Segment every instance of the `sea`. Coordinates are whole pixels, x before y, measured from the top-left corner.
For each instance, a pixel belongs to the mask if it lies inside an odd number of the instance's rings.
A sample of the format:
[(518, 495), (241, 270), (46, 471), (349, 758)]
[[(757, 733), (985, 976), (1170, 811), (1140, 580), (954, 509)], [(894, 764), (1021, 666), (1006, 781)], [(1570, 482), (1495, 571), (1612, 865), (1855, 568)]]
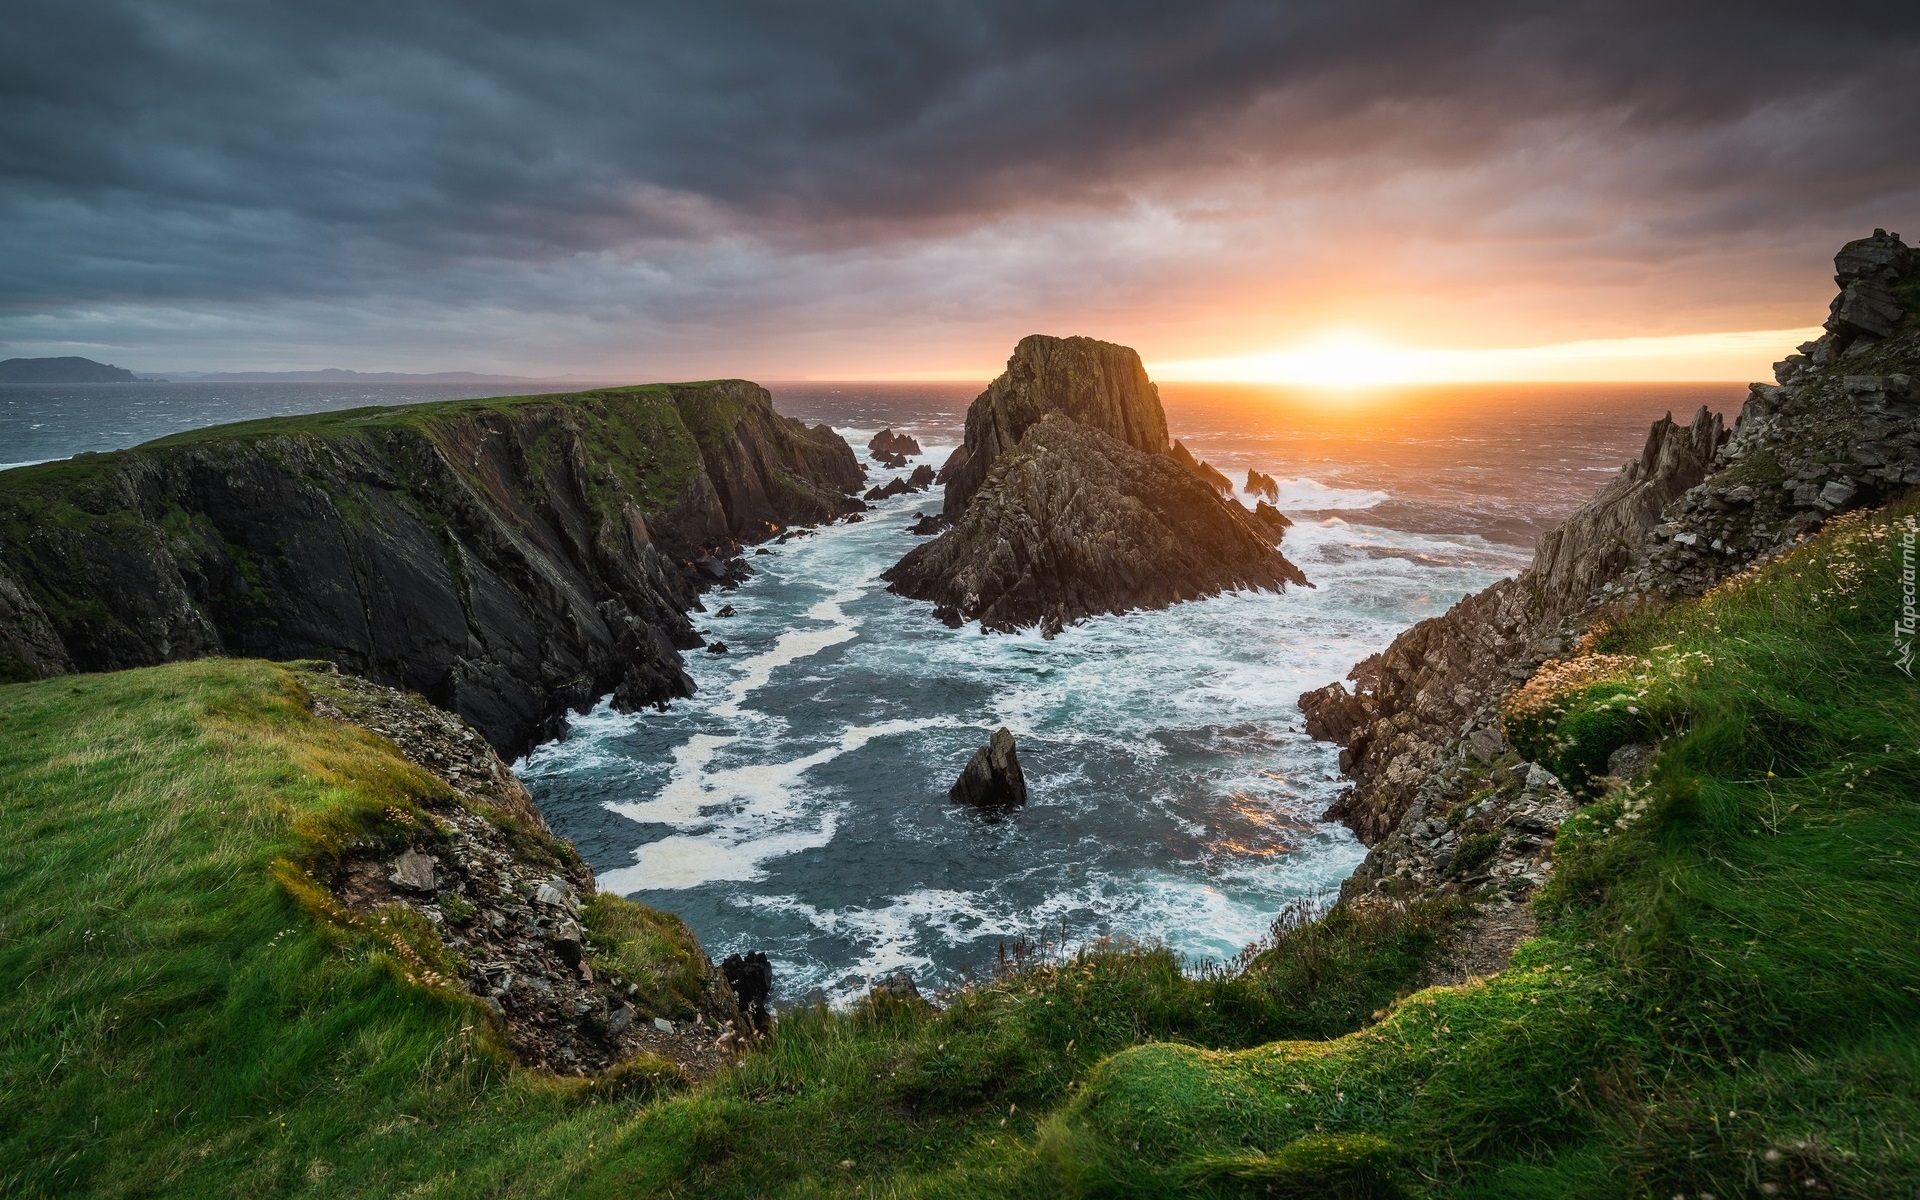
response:
[[(554, 829), (579, 847), (605, 887), (685, 918), (713, 957), (759, 949), (774, 961), (776, 995), (847, 1001), (898, 969), (929, 990), (984, 976), (1009, 948), (1068, 947), (1108, 937), (1169, 946), (1197, 970), (1259, 941), (1288, 906), (1326, 901), (1366, 852), (1347, 830), (1320, 818), (1341, 790), (1335, 749), (1306, 737), (1296, 698), (1385, 647), (1399, 631), (1527, 564), (1534, 538), (1585, 500), (1642, 447), (1649, 424), (1666, 412), (1684, 421), (1702, 404), (1732, 417), (1745, 391), (1739, 384), (1450, 385), (1362, 392), (1172, 382), (1161, 387), (1171, 433), (1242, 486), (1251, 468), (1275, 478), (1280, 509), (1295, 521), (1282, 546), (1314, 586), (1226, 595), (1154, 612), (1095, 618), (1045, 640), (1035, 631), (998, 636), (940, 625), (925, 604), (889, 594), (880, 574), (918, 540), (906, 527), (940, 504), (932, 491), (878, 502), (862, 522), (836, 525), (751, 553), (752, 577), (734, 590), (709, 592), (695, 625), (726, 652), (686, 655), (698, 692), (662, 711), (622, 714), (603, 703), (515, 764)], [(124, 446), (200, 425), (279, 414), (494, 394), (472, 385), (123, 384), (66, 388), (0, 386), (0, 461), (29, 462)], [(914, 435), (936, 468), (957, 443), (977, 384), (806, 383), (769, 385), (780, 411), (837, 429), (859, 452), (882, 427)], [(950, 803), (946, 792), (972, 753), (1003, 725), (1014, 733), (1031, 798), (1026, 806), (996, 817)], [(871, 483), (901, 474), (868, 463)]]

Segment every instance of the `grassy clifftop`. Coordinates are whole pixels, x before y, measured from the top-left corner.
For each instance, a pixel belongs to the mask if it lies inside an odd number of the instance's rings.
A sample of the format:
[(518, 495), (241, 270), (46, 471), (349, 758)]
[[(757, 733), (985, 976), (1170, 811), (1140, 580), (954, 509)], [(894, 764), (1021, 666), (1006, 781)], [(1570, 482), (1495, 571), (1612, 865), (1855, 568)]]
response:
[[(0, 1181), (21, 1194), (552, 1196), (1890, 1196), (1920, 1187), (1920, 820), (1920, 693), (1892, 656), (1905, 539), (1920, 536), (1920, 505), (1835, 520), (1820, 537), (1688, 604), (1609, 629), (1512, 703), (1509, 729), (1526, 755), (1556, 764), (1589, 798), (1559, 833), (1554, 880), (1534, 903), (1543, 931), (1491, 980), (1415, 990), (1451, 914), (1440, 906), (1355, 905), (1283, 935), (1236, 970), (1192, 979), (1164, 953), (1104, 946), (1000, 977), (937, 1013), (908, 1003), (791, 1017), (766, 1049), (702, 1084), (664, 1091), (645, 1075), (626, 1090), (507, 1066), (477, 1003), (433, 986), (387, 940), (316, 916), (273, 871), (433, 786), (374, 739), (307, 713), (300, 674), (262, 663), (209, 662), (0, 688), (0, 785), (12, 834), (0, 852), (5, 1044), (0, 1062)], [(1650, 772), (1622, 785), (1579, 776), (1629, 740), (1658, 747)]]

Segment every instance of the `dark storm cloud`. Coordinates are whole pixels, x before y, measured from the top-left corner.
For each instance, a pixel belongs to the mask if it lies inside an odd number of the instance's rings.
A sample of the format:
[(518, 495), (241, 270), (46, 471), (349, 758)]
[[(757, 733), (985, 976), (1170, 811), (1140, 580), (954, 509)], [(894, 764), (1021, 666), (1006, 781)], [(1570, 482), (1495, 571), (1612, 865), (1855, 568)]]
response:
[(1120, 205), (1140, 188), (1179, 189), (1186, 179), (1354, 162), (1372, 173), (1502, 156), (1514, 192), (1536, 186), (1510, 152), (1540, 130), (1621, 148), (1620, 196), (1653, 196), (1672, 236), (1720, 223), (1761, 230), (1817, 206), (1849, 215), (1915, 195), (1920, 132), (1920, 17), (1912, 4), (1239, 2), (786, 3), (262, 3), (15, 0), (0, 47), (0, 302), (15, 312), (112, 301), (195, 302), (408, 294), (443, 303), (471, 284), (463, 265), (551, 263), (606, 250), (644, 265), (745, 237), (772, 254), (805, 254), (964, 231), (1013, 213)]

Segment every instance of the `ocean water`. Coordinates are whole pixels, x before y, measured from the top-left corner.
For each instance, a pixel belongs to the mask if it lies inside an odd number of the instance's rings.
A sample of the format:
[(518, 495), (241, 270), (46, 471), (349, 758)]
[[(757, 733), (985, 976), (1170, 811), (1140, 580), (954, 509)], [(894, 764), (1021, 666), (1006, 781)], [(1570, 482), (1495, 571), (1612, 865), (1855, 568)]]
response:
[[(730, 652), (687, 656), (699, 693), (661, 713), (619, 714), (602, 705), (516, 765), (555, 829), (578, 845), (606, 886), (687, 918), (713, 956), (760, 948), (775, 961), (777, 995), (790, 1000), (817, 986), (841, 1001), (902, 966), (933, 987), (977, 971), (1022, 935), (1075, 943), (1106, 934), (1165, 942), (1196, 962), (1226, 958), (1262, 935), (1289, 901), (1330, 894), (1364, 854), (1349, 832), (1318, 819), (1340, 789), (1333, 749), (1306, 739), (1295, 699), (1385, 646), (1399, 630), (1525, 564), (1533, 541), (1640, 450), (1649, 423), (1669, 409), (1683, 419), (1703, 402), (1731, 415), (1744, 390), (1736, 385), (1440, 387), (1356, 395), (1249, 386), (1168, 384), (1162, 390), (1173, 434), (1242, 483), (1249, 467), (1277, 478), (1280, 508), (1296, 521), (1283, 546), (1316, 587), (1229, 596), (1081, 624), (1051, 640), (946, 629), (923, 604), (887, 594), (879, 574), (918, 540), (904, 531), (920, 512), (938, 509), (936, 492), (883, 501), (860, 523), (829, 527), (749, 557), (757, 573), (736, 591), (710, 593), (696, 623)], [(150, 384), (79, 388), (0, 387), (0, 461), (9, 464), (124, 446), (203, 424), (298, 412), (502, 393), (464, 385)], [(773, 384), (780, 410), (839, 429), (858, 450), (884, 424), (916, 434), (935, 466), (956, 443), (976, 384)], [(948, 803), (945, 792), (971, 753), (1001, 724), (1015, 732), (1032, 799), (1025, 808), (996, 819)]]
[[(1281, 508), (1297, 521), (1282, 547), (1316, 585), (1279, 594), (1248, 593), (1084, 623), (1051, 640), (949, 629), (932, 620), (927, 605), (887, 594), (879, 574), (917, 541), (905, 528), (939, 503), (934, 492), (885, 500), (860, 523), (830, 527), (749, 558), (757, 574), (735, 591), (712, 593), (697, 624), (730, 652), (688, 656), (698, 693), (662, 712), (622, 715), (603, 705), (516, 765), (556, 829), (580, 847), (607, 887), (687, 918), (713, 956), (759, 948), (775, 961), (777, 992), (790, 999), (816, 987), (843, 1001), (895, 968), (935, 986), (975, 973), (1022, 935), (1075, 943), (1108, 934), (1166, 943), (1196, 963), (1227, 958), (1264, 934), (1284, 905), (1332, 893), (1365, 853), (1348, 831), (1318, 819), (1340, 790), (1334, 749), (1306, 738), (1295, 698), (1385, 646), (1399, 630), (1527, 563), (1532, 536), (1564, 515), (1637, 450), (1660, 412), (1736, 402), (1737, 387), (1435, 389), (1362, 399), (1240, 387), (1163, 387), (1173, 433), (1242, 482), (1249, 466), (1277, 477)], [(781, 410), (835, 426), (859, 449), (882, 424), (914, 433), (936, 466), (956, 443), (973, 386), (792, 385), (774, 388)], [(972, 752), (1001, 724), (1015, 732), (1031, 801), (998, 819), (950, 804), (945, 793)]]

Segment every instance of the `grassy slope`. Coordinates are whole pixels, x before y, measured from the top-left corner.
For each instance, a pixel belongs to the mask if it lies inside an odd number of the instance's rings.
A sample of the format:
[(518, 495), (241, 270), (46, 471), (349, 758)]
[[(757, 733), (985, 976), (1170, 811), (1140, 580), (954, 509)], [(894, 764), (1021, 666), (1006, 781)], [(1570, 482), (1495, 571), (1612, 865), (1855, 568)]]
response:
[[(1623, 659), (1622, 686), (1587, 682), (1563, 695), (1540, 749), (1579, 758), (1579, 736), (1658, 736), (1662, 750), (1650, 781), (1576, 815), (1560, 839), (1558, 880), (1537, 904), (1547, 931), (1518, 955), (1516, 968), (1483, 985), (1418, 993), (1371, 1029), (1329, 1043), (1281, 1044), (1233, 1055), (1151, 1046), (1113, 1058), (1038, 1139), (1034, 1175), (1114, 1194), (1318, 1190), (1344, 1178), (1349, 1194), (1556, 1195), (1792, 1194), (1909, 1195), (1920, 1185), (1920, 944), (1911, 937), (1920, 897), (1920, 689), (1891, 663), (1891, 625), (1900, 610), (1900, 538), (1920, 528), (1912, 502), (1870, 519), (1839, 522), (1818, 540), (1690, 605), (1612, 629), (1595, 649)], [(1637, 731), (1596, 717), (1631, 705)]]
[(1842, 527), (1700, 603), (1616, 627), (1598, 648), (1627, 665), (1612, 683), (1583, 676), (1530, 731), (1538, 755), (1592, 752), (1565, 739), (1658, 736), (1662, 753), (1644, 785), (1591, 806), (1562, 832), (1559, 877), (1538, 904), (1546, 931), (1496, 980), (1396, 999), (1448, 914), (1358, 912), (1290, 931), (1243, 973), (1186, 979), (1167, 955), (1103, 948), (998, 980), (936, 1015), (911, 1008), (794, 1017), (765, 1053), (695, 1091), (653, 1099), (555, 1085), (498, 1066), (469, 1007), (412, 985), (372, 938), (319, 926), (268, 877), (301, 812), (386, 803), (406, 773), (343, 729), (315, 727), (289, 698), (292, 677), (262, 664), (201, 664), (0, 689), (5, 728), (36, 731), (0, 748), (0, 787), (15, 828), (0, 876), (7, 988), (0, 1133), (13, 1186), (46, 1193), (782, 1196), (1290, 1195), (1607, 1196), (1910, 1195), (1920, 1183), (1920, 870), (1920, 694), (1888, 660), (1900, 555), (1894, 523), (1916, 526), (1912, 506)]

